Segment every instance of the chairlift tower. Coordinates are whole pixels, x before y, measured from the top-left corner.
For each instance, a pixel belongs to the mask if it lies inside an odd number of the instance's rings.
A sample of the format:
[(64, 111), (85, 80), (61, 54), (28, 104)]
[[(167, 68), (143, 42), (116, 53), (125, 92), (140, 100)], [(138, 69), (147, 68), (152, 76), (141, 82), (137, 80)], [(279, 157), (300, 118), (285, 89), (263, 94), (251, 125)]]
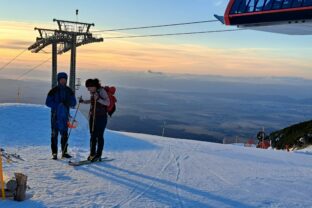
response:
[(58, 29), (35, 28), (39, 33), (39, 37), (37, 37), (36, 42), (27, 49), (34, 53), (38, 53), (46, 47), (52, 44), (52, 87), (57, 86), (57, 55), (60, 55), (69, 51), (71, 51), (70, 62), (70, 76), (69, 85), (71, 89), (75, 92), (76, 84), (76, 55), (77, 57), (76, 49), (77, 47), (88, 44), (98, 42), (103, 42), (103, 38), (99, 37), (95, 37), (90, 31), (90, 28), (95, 25), (92, 23), (85, 23), (76, 21), (72, 21), (53, 19), (53, 21), (57, 23)]

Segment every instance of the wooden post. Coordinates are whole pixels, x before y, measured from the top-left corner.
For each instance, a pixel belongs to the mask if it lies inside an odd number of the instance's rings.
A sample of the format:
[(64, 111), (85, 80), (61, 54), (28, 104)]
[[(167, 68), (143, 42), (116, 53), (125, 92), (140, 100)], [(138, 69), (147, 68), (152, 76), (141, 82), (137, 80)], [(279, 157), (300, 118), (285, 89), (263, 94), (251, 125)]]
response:
[(2, 195), (2, 199), (5, 200), (5, 192), (4, 188), (5, 184), (4, 185), (3, 171), (2, 158), (2, 154), (0, 151), (0, 173), (1, 187)]
[(21, 173), (15, 173), (16, 182), (17, 182), (16, 194), (14, 198), (14, 200), (18, 201), (22, 201), (25, 200), (26, 196), (27, 182), (27, 176)]

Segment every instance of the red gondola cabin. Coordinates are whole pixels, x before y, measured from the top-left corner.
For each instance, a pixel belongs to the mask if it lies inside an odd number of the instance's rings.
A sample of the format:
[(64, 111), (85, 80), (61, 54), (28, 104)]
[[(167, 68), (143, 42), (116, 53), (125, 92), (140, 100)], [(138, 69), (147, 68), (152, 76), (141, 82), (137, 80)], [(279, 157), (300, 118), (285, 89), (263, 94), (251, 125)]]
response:
[(308, 35), (312, 34), (312, 0), (230, 0), (225, 13), (224, 17), (216, 16), (220, 21), (227, 25), (233, 25), (237, 26), (241, 28), (248, 28), (250, 29), (287, 34), (296, 35)]

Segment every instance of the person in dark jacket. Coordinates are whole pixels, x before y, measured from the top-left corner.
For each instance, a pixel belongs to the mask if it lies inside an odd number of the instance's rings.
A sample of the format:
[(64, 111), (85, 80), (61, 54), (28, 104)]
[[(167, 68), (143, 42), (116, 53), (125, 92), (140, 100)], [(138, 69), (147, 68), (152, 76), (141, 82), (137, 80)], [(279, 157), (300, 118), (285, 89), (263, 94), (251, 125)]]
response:
[(46, 99), (46, 105), (51, 108), (51, 131), (52, 129), (51, 137), (51, 141), (52, 159), (57, 160), (58, 144), (58, 135), (60, 132), (61, 138), (62, 158), (71, 158), (67, 151), (68, 145), (68, 130), (67, 123), (69, 120), (69, 109), (75, 107), (76, 103), (76, 99), (74, 93), (70, 87), (66, 86), (68, 77), (66, 73), (60, 72), (57, 76), (58, 81), (58, 85), (49, 91), (48, 95)]
[(80, 99), (79, 103), (90, 104), (89, 120), (90, 136), (91, 134), (90, 143), (90, 154), (88, 160), (93, 162), (101, 160), (102, 153), (104, 146), (104, 133), (107, 123), (107, 108), (110, 104), (110, 100), (106, 91), (101, 85), (98, 79), (88, 79), (85, 84), (89, 91), (91, 96), (90, 100), (86, 100)]

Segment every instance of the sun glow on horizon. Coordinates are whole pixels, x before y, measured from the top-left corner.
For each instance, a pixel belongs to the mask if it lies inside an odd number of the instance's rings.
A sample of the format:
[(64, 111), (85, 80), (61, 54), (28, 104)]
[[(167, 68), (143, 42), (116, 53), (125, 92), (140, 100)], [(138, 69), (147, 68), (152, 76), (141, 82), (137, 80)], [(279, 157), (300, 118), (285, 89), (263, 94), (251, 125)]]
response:
[[(172, 44), (157, 42), (157, 39), (148, 38), (143, 40), (141, 39), (117, 40), (106, 40), (104, 35), (104, 42), (82, 46), (77, 49), (77, 69), (84, 70), (98, 70), (107, 69), (112, 70), (143, 71), (152, 70), (166, 73), (193, 74), (204, 74), (228, 76), (291, 76), (312, 78), (312, 73), (310, 61), (303, 57), (294, 57), (283, 54), (283, 50), (273, 50), (269, 48), (234, 48), (228, 49), (211, 47), (187, 43), (183, 44), (172, 43)], [(0, 33), (0, 66), (6, 63), (24, 49), (31, 45), (35, 40), (38, 34), (33, 29), (35, 24), (23, 22), (5, 21), (0, 21), (1, 26)], [(49, 53), (43, 53), (33, 54), (28, 51), (26, 52), (5, 69), (20, 69), (21, 72), (27, 68), (33, 67), (52, 55), (49, 54), (51, 46), (44, 50)], [(69, 53), (58, 56), (58, 68), (69, 68)], [(108, 33), (107, 36), (112, 36), (125, 35), (120, 33)], [(48, 62), (44, 68), (49, 67)], [(1, 74), (5, 74), (4, 70)], [(55, 27), (48, 24), (48, 26)]]

